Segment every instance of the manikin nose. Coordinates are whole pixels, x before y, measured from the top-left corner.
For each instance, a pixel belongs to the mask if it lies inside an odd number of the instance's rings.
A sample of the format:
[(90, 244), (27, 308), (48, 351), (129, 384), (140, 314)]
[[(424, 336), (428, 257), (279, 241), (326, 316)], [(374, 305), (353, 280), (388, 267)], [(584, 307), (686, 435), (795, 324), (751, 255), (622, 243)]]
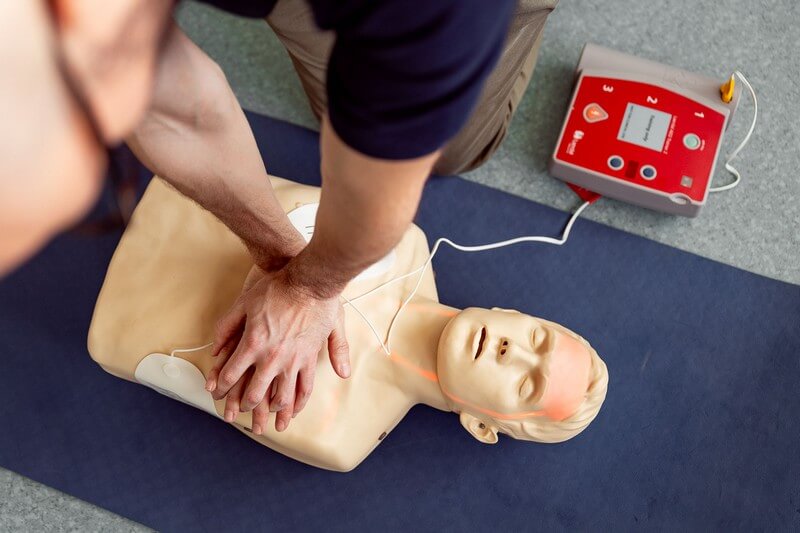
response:
[(541, 360), (541, 356), (528, 349), (526, 349), (509, 339), (503, 338), (498, 340), (497, 353), (497, 358), (499, 363), (504, 364), (509, 364), (515, 362), (524, 362), (530, 364), (532, 361), (538, 364)]
[(501, 338), (499, 342), (498, 351), (499, 356), (506, 356), (510, 347), (509, 342), (506, 338)]

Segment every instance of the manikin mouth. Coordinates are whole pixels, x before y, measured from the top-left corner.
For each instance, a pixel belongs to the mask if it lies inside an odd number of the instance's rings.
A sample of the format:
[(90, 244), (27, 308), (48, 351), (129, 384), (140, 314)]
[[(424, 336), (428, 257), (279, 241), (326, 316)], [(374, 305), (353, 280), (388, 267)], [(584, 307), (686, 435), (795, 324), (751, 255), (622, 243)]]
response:
[(477, 349), (475, 354), (474, 359), (475, 360), (483, 353), (485, 341), (486, 340), (487, 332), (484, 326), (481, 330), (480, 337), (478, 343)]

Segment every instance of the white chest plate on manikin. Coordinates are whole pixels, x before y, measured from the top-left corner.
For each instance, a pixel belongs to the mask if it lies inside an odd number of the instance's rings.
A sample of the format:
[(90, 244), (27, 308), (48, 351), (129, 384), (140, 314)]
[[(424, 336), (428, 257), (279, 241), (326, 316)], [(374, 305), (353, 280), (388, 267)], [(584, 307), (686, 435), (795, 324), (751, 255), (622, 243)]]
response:
[[(310, 241), (314, 232), (316, 217), (319, 205), (318, 202), (302, 205), (291, 211), (287, 215), (290, 221), (293, 225), (301, 234), (308, 244)], [(384, 257), (360, 273), (353, 281), (364, 281), (378, 277), (389, 272), (396, 261), (396, 253), (393, 249)]]
[(158, 353), (148, 354), (137, 366), (134, 375), (137, 382), (147, 386), (164, 395), (201, 409), (214, 416), (219, 418), (211, 393), (205, 390), (206, 380), (201, 371), (192, 363), (181, 358)]

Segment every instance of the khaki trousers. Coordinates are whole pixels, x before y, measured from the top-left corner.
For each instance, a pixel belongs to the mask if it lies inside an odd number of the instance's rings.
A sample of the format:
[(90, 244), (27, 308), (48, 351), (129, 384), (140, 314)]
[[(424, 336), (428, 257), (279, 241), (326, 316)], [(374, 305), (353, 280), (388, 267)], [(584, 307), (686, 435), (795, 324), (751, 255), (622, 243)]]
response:
[[(459, 133), (448, 142), (434, 168), (435, 173), (443, 175), (457, 174), (474, 169), (487, 161), (498, 148), (505, 137), (512, 117), (533, 73), (547, 17), (559, 0), (518, 0), (499, 61), (487, 80), (475, 109)], [(331, 31), (321, 31), (316, 25), (310, 8), (305, 0), (280, 0), (266, 20), (285, 47), (297, 72), (314, 114), (319, 120), (326, 112), (327, 105), (325, 83), (328, 60), (335, 36)]]

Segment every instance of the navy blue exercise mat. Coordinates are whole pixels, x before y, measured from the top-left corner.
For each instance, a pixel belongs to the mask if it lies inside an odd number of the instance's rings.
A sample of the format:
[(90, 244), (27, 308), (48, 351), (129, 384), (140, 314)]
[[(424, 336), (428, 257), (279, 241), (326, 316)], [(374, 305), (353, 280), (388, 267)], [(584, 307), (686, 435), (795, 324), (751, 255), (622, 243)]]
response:
[[(0, 465), (159, 530), (382, 531), (580, 529), (691, 528), (787, 530), (800, 528), (800, 393), (800, 287), (771, 280), (581, 219), (566, 246), (523, 245), (480, 254), (461, 254), (445, 247), (435, 261), (441, 301), (459, 307), (473, 305), (515, 308), (563, 323), (588, 338), (608, 364), (611, 377), (607, 402), (594, 423), (574, 440), (558, 445), (540, 445), (503, 438), (497, 446), (481, 445), (461, 429), (456, 416), (417, 406), (367, 460), (351, 474), (337, 474), (311, 468), (267, 450), (204, 413), (107, 374), (90, 360), (85, 345), (91, 312), (119, 233), (98, 237), (60, 236), (30, 263), (0, 283), (0, 390), (5, 391), (0, 417)], [(445, 235), (467, 245), (526, 234), (558, 234), (567, 214), (457, 178), (437, 178), (428, 184), (417, 220), (430, 239)], [(253, 114), (248, 115), (271, 173), (307, 183), (319, 183), (316, 133)]]

